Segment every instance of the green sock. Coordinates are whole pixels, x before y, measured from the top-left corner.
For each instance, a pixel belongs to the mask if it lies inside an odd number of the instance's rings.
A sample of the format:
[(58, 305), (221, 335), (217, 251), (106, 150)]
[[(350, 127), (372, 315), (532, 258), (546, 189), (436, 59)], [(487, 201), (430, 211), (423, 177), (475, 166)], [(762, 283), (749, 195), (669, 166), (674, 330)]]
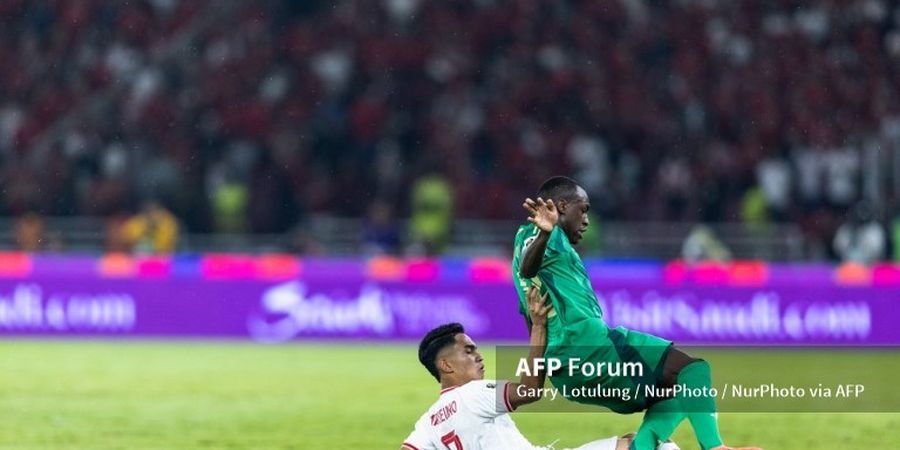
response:
[[(716, 409), (715, 396), (687, 395), (683, 392), (676, 397), (680, 402), (681, 409), (687, 416), (702, 449), (707, 450), (722, 445), (723, 441), (719, 433)], [(707, 388), (712, 389), (710, 365), (705, 361), (697, 360), (683, 367), (677, 377), (677, 383), (691, 390)]]
[(674, 398), (656, 403), (645, 412), (643, 420), (630, 446), (630, 450), (655, 450), (659, 443), (667, 441), (678, 425), (685, 417), (678, 399)]

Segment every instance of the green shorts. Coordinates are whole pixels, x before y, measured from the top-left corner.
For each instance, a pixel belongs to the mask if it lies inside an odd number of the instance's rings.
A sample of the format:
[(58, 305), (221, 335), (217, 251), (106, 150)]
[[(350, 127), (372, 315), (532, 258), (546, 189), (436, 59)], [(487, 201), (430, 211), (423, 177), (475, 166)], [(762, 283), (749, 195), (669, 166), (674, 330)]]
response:
[[(548, 346), (547, 357), (559, 358), (562, 362), (575, 361), (571, 370), (565, 366), (550, 377), (551, 382), (571, 400), (581, 403), (603, 406), (619, 413), (632, 413), (647, 409), (656, 399), (647, 399), (644, 386), (658, 386), (662, 378), (665, 358), (673, 342), (654, 336), (620, 327), (605, 330), (605, 335), (599, 330), (578, 330), (576, 326), (573, 334), (566, 333), (569, 338)], [(583, 388), (601, 388), (594, 392), (603, 392), (609, 395), (588, 396), (571, 394)], [(608, 394), (622, 392), (627, 389), (628, 395)]]

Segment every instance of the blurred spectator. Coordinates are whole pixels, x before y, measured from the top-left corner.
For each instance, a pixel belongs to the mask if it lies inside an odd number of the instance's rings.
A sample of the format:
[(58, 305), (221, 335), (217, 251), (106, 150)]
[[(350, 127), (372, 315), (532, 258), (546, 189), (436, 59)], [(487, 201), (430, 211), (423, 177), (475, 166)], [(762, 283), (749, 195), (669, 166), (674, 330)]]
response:
[(859, 149), (844, 147), (827, 152), (824, 160), (827, 168), (828, 180), (827, 187), (828, 199), (832, 205), (842, 210), (846, 210), (858, 199), (860, 188), (859, 176), (860, 160)]
[(176, 249), (179, 227), (176, 219), (169, 211), (156, 201), (150, 201), (145, 204), (140, 212), (121, 223), (119, 232), (123, 243), (129, 251), (142, 254), (161, 254), (172, 253)]
[(573, 137), (569, 143), (567, 149), (568, 164), (574, 168), (573, 176), (586, 191), (591, 199), (592, 209), (600, 211), (610, 211), (613, 207), (613, 193), (610, 188), (610, 173), (608, 149), (607, 145), (598, 136), (585, 136), (579, 135)]
[(845, 262), (853, 262), (868, 264), (878, 261), (885, 256), (886, 246), (886, 233), (883, 226), (874, 218), (874, 213), (868, 203), (860, 202), (852, 209), (849, 219), (839, 227), (834, 239), (833, 245), (835, 253)]
[(764, 191), (757, 186), (746, 191), (741, 206), (741, 220), (750, 230), (763, 232), (770, 224), (769, 211)]
[(105, 251), (109, 253), (127, 253), (131, 251), (131, 246), (126, 237), (124, 231), (124, 224), (130, 217), (124, 214), (115, 214), (108, 217), (105, 222)]
[(33, 212), (29, 212), (17, 218), (15, 222), (15, 240), (17, 250), (28, 252), (37, 252), (46, 249), (45, 226), (44, 219), (38, 214)]
[(683, 244), (682, 251), (682, 257), (685, 261), (690, 262), (712, 261), (725, 262), (731, 260), (731, 252), (727, 247), (715, 234), (712, 229), (705, 225), (698, 225), (693, 227)]
[(253, 200), (246, 208), (251, 232), (258, 233), (285, 233), (299, 215), (294, 196), (291, 190), (291, 183), (289, 175), (273, 158), (269, 150), (260, 152), (259, 158), (250, 174), (248, 197)]
[(230, 176), (213, 188), (211, 201), (213, 212), (214, 231), (218, 233), (243, 233), (248, 231), (247, 226), (248, 190), (245, 184)]
[(410, 224), (410, 236), (412, 243), (411, 252), (415, 254), (436, 255), (441, 254), (449, 241), (451, 229), (453, 205), (453, 193), (449, 183), (440, 175), (430, 175), (421, 178), (414, 184), (412, 192), (412, 210)]
[(694, 186), (693, 176), (686, 160), (682, 158), (670, 158), (661, 165), (659, 173), (659, 180), (664, 206), (663, 219), (680, 221), (688, 219), (686, 215), (690, 213), (689, 203), (693, 197), (692, 194)]
[(792, 182), (790, 168), (788, 164), (784, 159), (778, 158), (770, 158), (761, 162), (757, 168), (757, 175), (758, 183), (762, 194), (768, 207), (768, 211), (776, 221), (784, 221), (787, 217), (787, 212), (790, 206), (791, 198), (791, 190)]
[(377, 200), (370, 205), (363, 227), (363, 252), (368, 255), (391, 254), (398, 254), (400, 247), (400, 231), (395, 219), (390, 205), (383, 201)]

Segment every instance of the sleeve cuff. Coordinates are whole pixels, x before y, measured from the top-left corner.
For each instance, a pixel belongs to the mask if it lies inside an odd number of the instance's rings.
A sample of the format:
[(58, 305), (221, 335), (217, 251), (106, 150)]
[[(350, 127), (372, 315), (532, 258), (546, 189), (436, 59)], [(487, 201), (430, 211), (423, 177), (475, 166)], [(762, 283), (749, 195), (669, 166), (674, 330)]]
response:
[(511, 404), (509, 398), (509, 387), (510, 383), (508, 382), (504, 384), (503, 395), (503, 399), (504, 405), (507, 411), (508, 412), (512, 412), (515, 410)]

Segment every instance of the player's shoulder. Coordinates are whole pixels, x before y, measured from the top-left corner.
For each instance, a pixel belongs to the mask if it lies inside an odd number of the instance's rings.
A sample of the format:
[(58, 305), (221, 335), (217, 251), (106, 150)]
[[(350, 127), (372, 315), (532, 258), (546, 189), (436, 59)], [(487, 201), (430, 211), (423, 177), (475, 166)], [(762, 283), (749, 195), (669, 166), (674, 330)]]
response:
[(474, 389), (495, 389), (498, 382), (497, 380), (483, 379), (481, 380), (474, 380), (469, 382), (462, 386), (463, 388)]
[(444, 412), (449, 408), (453, 410), (460, 407), (464, 408), (468, 405), (477, 404), (484, 401), (485, 398), (494, 398), (496, 391), (498, 382), (494, 380), (473, 380), (462, 385), (449, 388), (442, 390), (439, 396), (425, 411), (416, 422), (416, 426), (430, 426), (435, 415)]
[(495, 380), (473, 380), (459, 387), (459, 394), (464, 396), (481, 395), (489, 394), (492, 395), (495, 393), (498, 386), (502, 386), (503, 382)]
[(530, 223), (524, 223), (519, 226), (517, 230), (515, 240), (520, 242), (532, 235), (535, 234), (536, 226)]
[(534, 224), (526, 223), (519, 226), (518, 230), (514, 239), (514, 249), (516, 254), (522, 251), (526, 248), (533, 242), (537, 235), (537, 228)]

